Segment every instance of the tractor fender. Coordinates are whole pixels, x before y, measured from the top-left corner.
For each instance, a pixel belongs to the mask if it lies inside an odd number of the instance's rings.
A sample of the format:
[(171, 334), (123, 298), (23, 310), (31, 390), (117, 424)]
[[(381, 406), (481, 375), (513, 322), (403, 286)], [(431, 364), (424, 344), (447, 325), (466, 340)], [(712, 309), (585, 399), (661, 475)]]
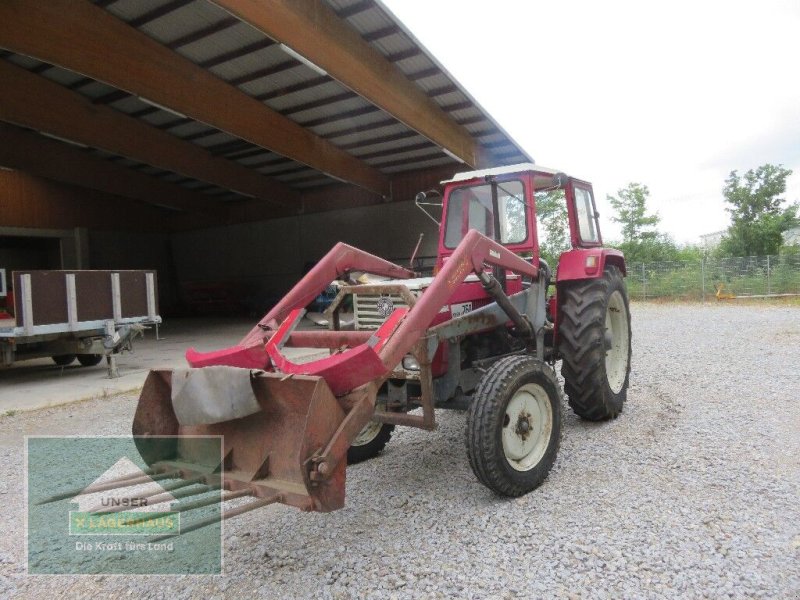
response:
[(623, 276), (626, 276), (625, 260), (622, 252), (618, 250), (609, 248), (580, 248), (570, 250), (561, 254), (558, 265), (556, 276), (556, 282), (592, 279), (602, 277), (606, 264), (614, 265), (619, 268)]

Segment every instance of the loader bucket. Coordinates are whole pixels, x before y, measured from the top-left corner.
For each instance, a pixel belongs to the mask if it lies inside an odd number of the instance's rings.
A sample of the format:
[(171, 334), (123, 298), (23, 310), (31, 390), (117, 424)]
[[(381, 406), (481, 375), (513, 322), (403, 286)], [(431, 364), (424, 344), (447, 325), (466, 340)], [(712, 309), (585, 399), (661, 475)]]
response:
[[(332, 511), (344, 506), (346, 458), (339, 457), (323, 480), (311, 478), (312, 461), (329, 443), (348, 415), (323, 378), (315, 376), (277, 374), (223, 366), (198, 369), (158, 370), (150, 372), (141, 393), (133, 424), (138, 450), (147, 464), (158, 469), (179, 471), (182, 479), (202, 479), (206, 485), (217, 485), (226, 491), (291, 505), (306, 511)], [(222, 435), (223, 465), (218, 457), (203, 456), (202, 445), (192, 442), (192, 436)]]

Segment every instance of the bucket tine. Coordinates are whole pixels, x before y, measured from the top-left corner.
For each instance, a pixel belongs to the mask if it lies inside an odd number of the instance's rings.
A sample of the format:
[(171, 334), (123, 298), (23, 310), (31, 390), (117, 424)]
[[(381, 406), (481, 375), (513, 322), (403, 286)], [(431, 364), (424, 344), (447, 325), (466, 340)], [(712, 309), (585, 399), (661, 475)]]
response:
[[(142, 496), (138, 496), (139, 499), (148, 499), (147, 505), (151, 506), (182, 497), (195, 495), (209, 491), (213, 488), (212, 487), (201, 483), (207, 478), (204, 476), (198, 476), (193, 478), (161, 486), (161, 489)], [(127, 506), (118, 506), (110, 508), (99, 506), (95, 506), (87, 512), (99, 514), (111, 514), (131, 509)], [(182, 488), (191, 486), (197, 484), (201, 484), (204, 489), (198, 490), (185, 490), (181, 495), (168, 493)]]
[(202, 487), (206, 489), (200, 491), (190, 490), (183, 490), (177, 491), (172, 495), (176, 500), (196, 495), (200, 493), (207, 492), (219, 489), (222, 487), (221, 483), (211, 485), (203, 484)]
[(133, 486), (166, 479), (172, 479), (180, 476), (180, 470), (166, 472), (150, 475), (139, 475), (133, 476), (129, 475), (125, 477), (115, 479), (96, 486), (91, 486), (87, 488), (80, 488), (74, 489), (51, 496), (36, 503), (38, 505), (42, 505), (54, 502), (82, 494), (88, 494), (115, 489)]
[[(230, 500), (250, 495), (251, 491), (245, 489), (231, 492), (222, 497), (216, 496), (201, 499), (179, 506), (175, 512), (183, 513), (217, 503), (221, 503)], [(148, 520), (151, 518), (146, 512), (141, 512), (142, 516), (130, 523), (134, 525)], [(207, 492), (211, 490), (202, 490), (195, 495), (198, 495)], [(214, 520), (218, 520), (217, 516)]]
[[(180, 534), (170, 534), (154, 537), (149, 540), (150, 543), (155, 543), (217, 523), (256, 509), (281, 501), (282, 494), (275, 494), (264, 498), (259, 498), (254, 501), (244, 505), (224, 511), (221, 516), (216, 516), (205, 518), (181, 528)], [(229, 495), (226, 499), (233, 499), (233, 496)]]
[(142, 477), (142, 475), (147, 475), (151, 476), (157, 473), (157, 469), (153, 467), (148, 468), (144, 469), (137, 473), (132, 473), (127, 475), (123, 475), (118, 478), (111, 480), (105, 483), (118, 482), (122, 482), (128, 480)]
[(221, 497), (215, 497), (200, 499), (192, 502), (188, 502), (184, 505), (179, 505), (178, 512), (182, 513), (199, 508), (211, 505), (218, 502), (220, 503), (237, 498), (248, 496), (251, 494), (251, 490), (237, 490), (239, 491), (230, 492)]
[(206, 475), (202, 475), (188, 479), (168, 484), (161, 486), (164, 492), (170, 492), (196, 483), (200, 483), (206, 479)]
[[(152, 506), (173, 500), (178, 498), (176, 494), (171, 494), (167, 489), (163, 493), (160, 492), (151, 496), (147, 501), (148, 506)], [(185, 490), (186, 493), (183, 497), (202, 494), (208, 492), (211, 488), (205, 485), (201, 485), (200, 489), (194, 490)], [(176, 487), (188, 487), (202, 482), (206, 478), (202, 477), (196, 477), (180, 483), (184, 484)]]

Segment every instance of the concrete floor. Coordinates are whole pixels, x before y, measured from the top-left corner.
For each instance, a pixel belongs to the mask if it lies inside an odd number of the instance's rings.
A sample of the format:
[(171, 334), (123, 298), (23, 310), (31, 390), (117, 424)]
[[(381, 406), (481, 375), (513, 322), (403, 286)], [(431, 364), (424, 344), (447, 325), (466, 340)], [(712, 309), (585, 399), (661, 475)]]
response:
[[(77, 361), (68, 367), (58, 367), (49, 359), (38, 359), (23, 361), (6, 368), (0, 368), (0, 415), (12, 412), (31, 410), (94, 398), (108, 397), (137, 390), (142, 386), (149, 370), (156, 368), (178, 368), (187, 366), (183, 356), (188, 347), (203, 351), (217, 350), (237, 343), (253, 326), (254, 319), (168, 319), (160, 327), (158, 341), (154, 329), (146, 331), (144, 339), (139, 338), (134, 343), (134, 352), (117, 355), (117, 362), (120, 378), (108, 379), (105, 361), (94, 367), (81, 367)], [(316, 352), (302, 349), (286, 349), (287, 356), (298, 358)], [(306, 321), (303, 328), (314, 328), (313, 324)]]

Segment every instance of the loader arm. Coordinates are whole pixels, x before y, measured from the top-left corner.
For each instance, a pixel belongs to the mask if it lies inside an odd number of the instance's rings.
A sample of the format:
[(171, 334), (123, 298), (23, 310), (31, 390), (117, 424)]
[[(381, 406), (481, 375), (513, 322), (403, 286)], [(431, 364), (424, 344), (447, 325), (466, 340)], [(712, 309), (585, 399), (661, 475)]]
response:
[(285, 320), (291, 310), (308, 305), (333, 281), (354, 270), (364, 271), (368, 273), (398, 279), (407, 279), (415, 276), (414, 272), (354, 247), (340, 242), (335, 245), (289, 292), (278, 304), (274, 306), (245, 337), (239, 342), (240, 346), (248, 347), (263, 341), (266, 330), (275, 330), (281, 322)]
[[(245, 368), (268, 369), (276, 362), (269, 356), (265, 345), (276, 332), (283, 330), (283, 335), (297, 337), (301, 332), (291, 333), (300, 318), (292, 312), (307, 305), (333, 280), (351, 270), (359, 270), (395, 278), (406, 279), (415, 275), (411, 271), (340, 242), (235, 346), (217, 351), (202, 353), (190, 348), (185, 355), (191, 367), (230, 366)], [(469, 230), (412, 310), (400, 320), (396, 330), (388, 333), (390, 337), (382, 346), (380, 359), (388, 374), (423, 335), (436, 315), (470, 273), (482, 275), (485, 265), (503, 267), (521, 275), (538, 276), (538, 268), (476, 230)], [(308, 347), (335, 347), (325, 337), (341, 339), (342, 332), (319, 332), (305, 338), (313, 344)], [(314, 375), (315, 365), (322, 370), (330, 370), (329, 359), (324, 359), (299, 367), (292, 367), (288, 360), (284, 364), (291, 371)], [(361, 353), (362, 360), (368, 360), (367, 354)], [(287, 319), (293, 324), (288, 330)]]
[(361, 250), (340, 242), (335, 245), (259, 322), (237, 345), (223, 350), (201, 353), (190, 347), (186, 353), (186, 359), (190, 366), (195, 367), (217, 366), (221, 365), (245, 368), (264, 369), (269, 363), (269, 358), (266, 353), (264, 344), (287, 318), (294, 309), (304, 307), (312, 301), (333, 281), (352, 271), (356, 270), (397, 279), (407, 279), (415, 276), (414, 272)]
[(538, 274), (538, 267), (516, 255), (497, 242), (472, 229), (466, 234), (454, 252), (446, 261), (432, 283), (403, 320), (382, 348), (380, 355), (384, 366), (390, 371), (399, 363), (417, 341), (422, 338), (436, 315), (471, 272), (480, 276), (484, 270), (484, 265), (499, 266), (521, 275), (526, 275), (536, 278)]
[[(140, 396), (133, 427), (142, 456), (157, 472), (174, 473), (236, 494), (253, 496), (260, 502), (281, 502), (304, 510), (329, 511), (344, 506), (346, 456), (348, 448), (364, 426), (374, 418), (377, 391), (407, 353), (413, 353), (423, 363), (429, 360), (428, 329), (438, 313), (472, 272), (487, 282), (493, 281), (483, 269), (492, 265), (537, 278), (538, 268), (477, 231), (470, 230), (423, 294), (410, 306), (395, 309), (376, 332), (294, 332), (304, 313), (303, 306), (334, 278), (351, 269), (408, 277), (412, 272), (345, 245), (337, 245), (237, 346), (210, 354), (186, 353), (191, 365), (208, 367), (151, 372)], [(199, 460), (186, 442), (159, 444), (160, 436), (210, 435), (223, 435), (224, 464), (205, 471), (187, 467)], [(340, 350), (324, 358), (299, 365), (282, 355), (283, 346), (293, 344)], [(348, 349), (337, 346), (344, 341)]]
[[(522, 275), (537, 277), (539, 268), (516, 255), (500, 244), (472, 229), (466, 235), (421, 297), (408, 309), (399, 309), (392, 313), (379, 330), (369, 338), (341, 353), (307, 363), (295, 364), (279, 352), (292, 339), (306, 339), (310, 347), (333, 348), (332, 340), (343, 340), (342, 332), (330, 331), (303, 336), (293, 331), (304, 315), (302, 307), (334, 278), (352, 269), (410, 274), (405, 269), (341, 243), (295, 286), (286, 298), (273, 308), (239, 344), (230, 348), (208, 353), (200, 353), (190, 349), (186, 354), (191, 367), (228, 366), (274, 370), (284, 373), (318, 376), (325, 378), (335, 395), (339, 396), (363, 384), (388, 376), (425, 334), (432, 321), (469, 274), (484, 276), (485, 265), (501, 267)], [(349, 339), (358, 340), (360, 336), (350, 334)]]

